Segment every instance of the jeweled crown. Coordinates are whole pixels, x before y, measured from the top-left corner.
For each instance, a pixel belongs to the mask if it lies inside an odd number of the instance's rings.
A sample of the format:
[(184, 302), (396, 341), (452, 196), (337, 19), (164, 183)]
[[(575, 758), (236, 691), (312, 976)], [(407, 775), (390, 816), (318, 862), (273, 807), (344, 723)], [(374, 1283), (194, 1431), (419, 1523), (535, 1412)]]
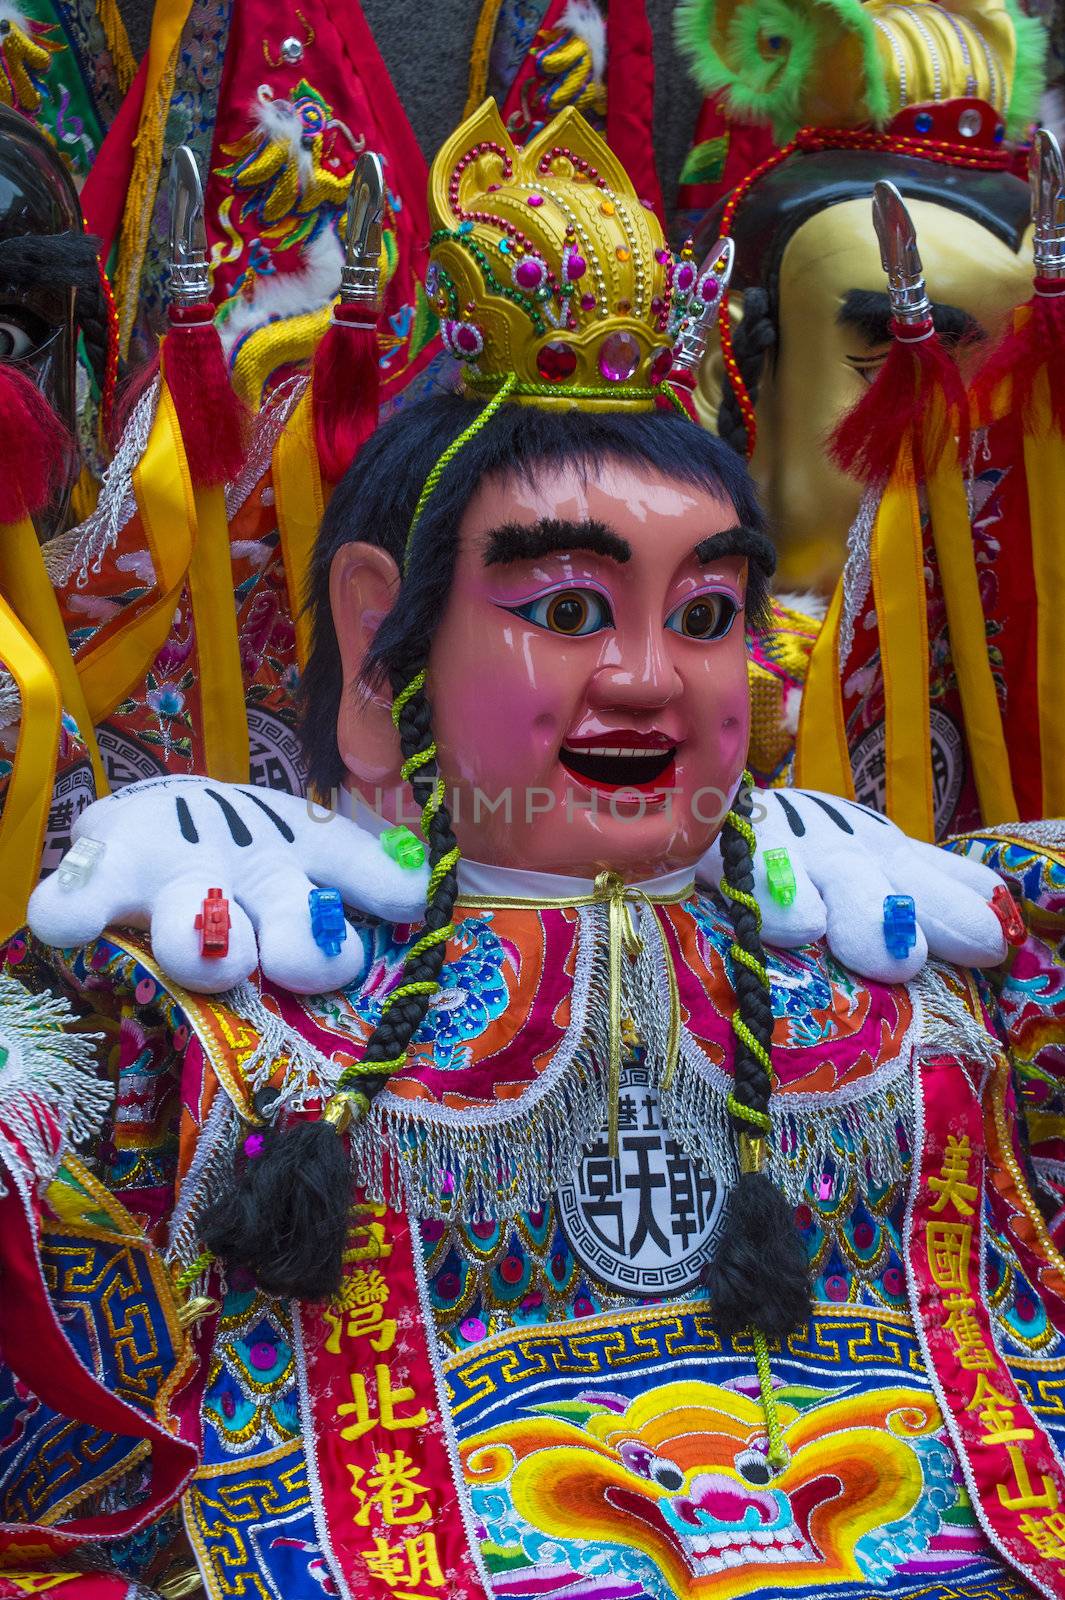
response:
[(467, 385), (474, 394), (491, 395), (511, 376), (511, 398), (533, 404), (588, 409), (651, 408), (675, 364), (674, 344), (695, 318), (709, 313), (722, 288), (719, 275), (698, 272), (689, 252), (673, 257), (654, 212), (640, 200), (620, 163), (577, 111), (568, 108), (523, 148), (515, 148), (491, 99), (459, 128), (436, 157), (430, 177), (431, 258), (426, 282), (448, 350), (466, 364)]

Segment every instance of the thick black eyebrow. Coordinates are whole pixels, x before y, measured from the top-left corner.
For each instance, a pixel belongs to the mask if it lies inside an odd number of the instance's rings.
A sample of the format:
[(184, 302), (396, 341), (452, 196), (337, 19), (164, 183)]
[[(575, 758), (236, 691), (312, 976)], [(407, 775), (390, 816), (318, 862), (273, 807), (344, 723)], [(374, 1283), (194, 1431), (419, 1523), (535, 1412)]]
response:
[(748, 627), (755, 631), (764, 631), (770, 623), (769, 601), (770, 583), (776, 564), (776, 554), (770, 539), (759, 530), (739, 525), (711, 534), (694, 548), (694, 557), (701, 566), (728, 556), (740, 555), (748, 559), (748, 577), (745, 601), (745, 610)]
[(596, 520), (573, 521), (545, 518), (531, 524), (508, 523), (490, 530), (485, 539), (484, 562), (485, 566), (537, 559), (549, 554), (582, 551), (605, 557), (620, 564), (628, 563), (632, 556), (631, 546), (608, 526)]
[[(892, 337), (890, 325), (892, 314), (889, 296), (884, 292), (853, 289), (846, 293), (837, 315), (837, 325), (855, 329), (869, 345), (889, 343)], [(932, 302), (932, 316), (936, 331), (947, 343), (980, 336), (983, 332), (979, 323), (967, 311), (946, 303)]]

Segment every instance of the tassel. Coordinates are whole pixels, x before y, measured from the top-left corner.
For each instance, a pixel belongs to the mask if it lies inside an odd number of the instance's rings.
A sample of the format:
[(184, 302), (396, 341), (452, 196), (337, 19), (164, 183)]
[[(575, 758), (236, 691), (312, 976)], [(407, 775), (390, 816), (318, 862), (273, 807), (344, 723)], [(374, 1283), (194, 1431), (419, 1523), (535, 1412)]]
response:
[[(1065, 278), (1036, 278), (1033, 298), (1015, 312), (1009, 330), (988, 357), (974, 379), (971, 392), (975, 415), (982, 425), (992, 420), (992, 397), (1006, 378), (1011, 380), (1010, 405), (1014, 414), (1019, 414), (1027, 432), (1049, 425), (1065, 435)], [(1047, 377), (1050, 401), (1049, 417), (1039, 419), (1035, 402), (1036, 380), (1044, 370)]]
[(742, 1173), (729, 1198), (725, 1229), (712, 1262), (704, 1274), (715, 1322), (726, 1335), (733, 1336), (748, 1328), (756, 1328), (769, 1339), (783, 1339), (810, 1318), (811, 1308), (808, 1255), (785, 1196), (763, 1172), (750, 1171)]
[(40, 512), (63, 493), (69, 483), (75, 458), (74, 442), (66, 426), (46, 399), (25, 374), (10, 364), (0, 363), (0, 524), (14, 523)]
[(364, 305), (340, 302), (334, 307), (333, 318), (315, 354), (312, 375), (312, 404), (318, 460), (324, 478), (335, 484), (340, 481), (377, 425), (379, 400), (379, 358), (375, 315)]
[(840, 468), (870, 487), (886, 483), (908, 439), (921, 458), (926, 473), (934, 470), (950, 446), (956, 449), (959, 460), (968, 459), (969, 415), (964, 385), (957, 367), (929, 320), (915, 325), (892, 321), (893, 344), (883, 367), (866, 394), (840, 422), (828, 441), (831, 457)]
[(208, 1250), (232, 1267), (243, 1267), (251, 1273), (259, 1287), (270, 1294), (313, 1301), (329, 1298), (340, 1286), (351, 1199), (352, 1175), (346, 1139), (338, 1126), (324, 1117), (253, 1133), (245, 1143), (245, 1161), (228, 1191), (221, 1196), (206, 1218), (202, 1238)]
[(163, 340), (161, 359), (165, 381), (175, 406), (193, 484), (197, 487), (216, 487), (236, 477), (243, 466), (249, 421), (248, 413), (232, 387), (224, 351), (213, 318), (213, 307), (208, 303), (174, 304), (169, 307), (170, 326)]

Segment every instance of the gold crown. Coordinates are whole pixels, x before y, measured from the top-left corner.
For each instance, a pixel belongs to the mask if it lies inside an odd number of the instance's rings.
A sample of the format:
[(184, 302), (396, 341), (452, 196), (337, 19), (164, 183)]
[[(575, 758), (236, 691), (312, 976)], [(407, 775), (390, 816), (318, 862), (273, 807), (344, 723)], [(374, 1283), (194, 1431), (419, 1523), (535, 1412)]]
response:
[(697, 313), (705, 315), (720, 289), (712, 274), (699, 275), (688, 253), (674, 260), (654, 213), (641, 202), (620, 163), (575, 109), (566, 109), (521, 150), (513, 145), (493, 100), (486, 101), (443, 146), (432, 167), (428, 206), (433, 227), (427, 289), (440, 318), (444, 345), (466, 364), (467, 385), (474, 393), (493, 394), (509, 379), (511, 397), (532, 404), (590, 409), (651, 408), (673, 363), (673, 344)]

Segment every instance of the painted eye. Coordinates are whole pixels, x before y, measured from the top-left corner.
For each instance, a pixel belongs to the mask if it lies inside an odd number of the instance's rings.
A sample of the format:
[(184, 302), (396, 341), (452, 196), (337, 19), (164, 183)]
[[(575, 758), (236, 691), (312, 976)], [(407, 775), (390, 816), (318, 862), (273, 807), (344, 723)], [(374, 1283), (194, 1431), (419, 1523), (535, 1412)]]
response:
[(737, 1472), (750, 1485), (760, 1487), (770, 1482), (775, 1474), (766, 1456), (758, 1451), (749, 1449), (739, 1453), (736, 1457), (734, 1463)]
[(36, 341), (30, 332), (18, 322), (0, 318), (0, 362), (11, 362), (20, 360), (33, 351)]
[(721, 639), (729, 632), (738, 610), (736, 603), (727, 595), (713, 592), (694, 597), (672, 613), (667, 620), (666, 626), (685, 637), (705, 641)]
[(684, 1481), (684, 1474), (674, 1462), (659, 1458), (652, 1461), (650, 1468), (651, 1479), (661, 1487), (670, 1492), (674, 1492), (680, 1489)]
[(559, 634), (573, 637), (589, 635), (614, 624), (607, 602), (593, 590), (558, 590), (514, 609), (515, 613), (536, 625)]
[(862, 357), (847, 357), (847, 361), (852, 370), (866, 386), (872, 385), (883, 366), (888, 353), (886, 348), (883, 353), (874, 356)]

